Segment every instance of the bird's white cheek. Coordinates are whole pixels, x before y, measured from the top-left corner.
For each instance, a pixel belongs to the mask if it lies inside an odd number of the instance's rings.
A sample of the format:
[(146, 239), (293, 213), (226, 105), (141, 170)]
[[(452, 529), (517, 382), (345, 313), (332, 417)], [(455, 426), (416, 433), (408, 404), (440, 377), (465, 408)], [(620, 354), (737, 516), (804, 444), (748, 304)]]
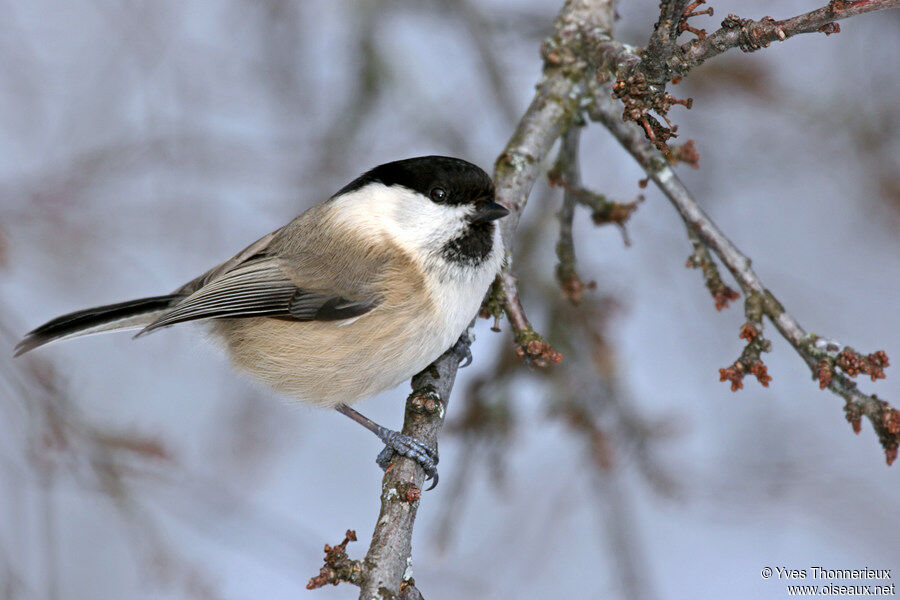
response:
[(406, 204), (401, 205), (396, 208), (390, 235), (412, 254), (422, 255), (439, 251), (450, 240), (460, 235), (464, 229), (467, 210), (462, 207), (451, 207), (439, 205), (421, 197), (417, 197)]

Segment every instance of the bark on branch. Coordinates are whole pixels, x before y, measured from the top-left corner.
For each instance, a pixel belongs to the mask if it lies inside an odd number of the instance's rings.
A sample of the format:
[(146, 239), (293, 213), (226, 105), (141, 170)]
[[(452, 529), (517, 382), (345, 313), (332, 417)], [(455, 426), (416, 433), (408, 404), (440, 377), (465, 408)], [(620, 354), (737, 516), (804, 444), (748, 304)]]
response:
[(780, 21), (767, 17), (755, 21), (730, 15), (724, 20), (721, 28), (712, 34), (685, 44), (669, 60), (669, 67), (674, 75), (684, 75), (688, 70), (697, 66), (709, 59), (735, 47), (739, 47), (746, 52), (750, 52), (778, 41), (782, 41), (799, 34), (819, 32), (827, 34), (840, 32), (840, 27), (831, 25), (837, 21), (861, 14), (900, 7), (900, 0), (868, 0), (848, 1), (832, 0), (829, 4), (813, 11)]

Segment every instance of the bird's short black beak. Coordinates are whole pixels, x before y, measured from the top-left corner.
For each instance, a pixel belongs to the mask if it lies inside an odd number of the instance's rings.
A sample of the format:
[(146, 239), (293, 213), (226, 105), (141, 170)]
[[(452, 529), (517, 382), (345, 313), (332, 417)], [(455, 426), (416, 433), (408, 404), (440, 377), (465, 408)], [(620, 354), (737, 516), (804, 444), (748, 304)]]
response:
[(506, 216), (510, 213), (507, 208), (493, 201), (488, 201), (476, 204), (476, 209), (470, 220), (474, 223), (490, 222)]

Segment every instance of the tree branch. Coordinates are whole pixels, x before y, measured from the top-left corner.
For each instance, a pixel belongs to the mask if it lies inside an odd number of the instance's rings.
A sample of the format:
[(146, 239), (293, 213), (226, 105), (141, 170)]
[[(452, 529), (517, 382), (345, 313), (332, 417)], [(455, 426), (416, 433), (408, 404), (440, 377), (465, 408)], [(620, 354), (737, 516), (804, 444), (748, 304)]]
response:
[(900, 412), (876, 396), (863, 394), (850, 379), (861, 372), (870, 375), (873, 380), (883, 377), (883, 368), (888, 365), (887, 357), (880, 351), (865, 357), (836, 342), (828, 341), (806, 332), (794, 317), (789, 314), (761, 281), (751, 267), (750, 259), (740, 251), (705, 213), (665, 160), (647, 142), (636, 127), (623, 121), (618, 113), (618, 105), (602, 90), (598, 90), (594, 104), (588, 109), (591, 118), (602, 123), (637, 161), (678, 211), (689, 231), (695, 232), (702, 242), (717, 255), (740, 285), (745, 295), (755, 297), (759, 303), (759, 308), (804, 360), (820, 383), (820, 387), (827, 388), (845, 399), (845, 414), (858, 433), (860, 416), (865, 415), (872, 424), (885, 451), (888, 465), (896, 458), (900, 439)]
[[(672, 55), (676, 48), (676, 43), (681, 31), (679, 26), (683, 18), (688, 0), (663, 0), (660, 4), (660, 16), (650, 37), (645, 53), (645, 57), (663, 57)], [(656, 61), (645, 61), (645, 69), (652, 79), (658, 79), (664, 76), (664, 72), (658, 73), (654, 71), (664, 71), (663, 65)]]
[[(573, 52), (568, 52), (566, 59), (555, 61), (546, 59), (542, 80), (531, 103), (503, 152), (496, 161), (494, 176), (496, 199), (510, 209), (510, 215), (501, 221), (502, 237), (508, 253), (512, 250), (514, 234), (529, 194), (542, 169), (541, 164), (556, 140), (580, 110), (579, 102), (584, 96), (584, 78), (592, 70)], [(387, 598), (415, 590), (411, 576), (411, 539), (424, 473), (416, 462), (396, 455), (385, 473), (382, 484), (381, 509), (370, 546), (364, 562), (364, 579), (360, 588), (360, 599)], [(408, 398), (403, 432), (435, 445), (444, 420), (446, 406), (454, 383), (462, 349), (458, 347), (450, 350), (412, 380), (414, 393)], [(607, 41), (613, 24), (615, 0), (567, 0), (556, 20), (554, 33), (544, 46), (570, 48)]]
[[(425, 475), (421, 467), (414, 461), (396, 455), (388, 467), (382, 480), (381, 509), (364, 563), (364, 572), (360, 590), (360, 600), (378, 598), (386, 600), (402, 592), (402, 588), (413, 586), (411, 566), (411, 537)], [(467, 342), (449, 350), (412, 380), (413, 392), (407, 399), (403, 433), (417, 438), (436, 447), (438, 435), (444, 421), (446, 408), (455, 379), (459, 363), (465, 358)]]
[[(703, 62), (732, 48), (739, 47), (745, 52), (751, 52), (802, 33), (819, 32), (829, 35), (841, 31), (835, 21), (869, 12), (900, 7), (900, 0), (860, 0), (854, 1), (832, 0), (825, 6), (813, 11), (780, 21), (767, 17), (755, 21), (730, 14), (722, 22), (722, 27), (711, 35), (687, 25), (687, 19), (703, 14), (712, 14), (712, 9), (693, 11), (702, 1), (698, 0), (685, 7), (686, 0), (663, 0), (660, 5), (660, 16), (645, 50), (639, 53), (612, 41), (606, 43), (599, 58), (605, 68), (618, 78), (612, 90), (624, 105), (623, 118), (637, 123), (644, 129), (646, 136), (670, 162), (684, 161), (696, 164), (697, 154), (691, 146), (686, 154), (668, 146), (668, 140), (676, 136), (677, 127), (668, 119), (668, 112), (676, 103), (691, 109), (692, 99), (678, 100), (665, 90), (669, 81), (675, 82)], [(692, 31), (698, 38), (680, 47), (674, 42), (683, 31)]]
[(671, 73), (676, 76), (681, 75), (709, 59), (735, 47), (739, 47), (746, 52), (751, 52), (776, 41), (784, 41), (793, 36), (806, 33), (820, 32), (828, 34), (840, 32), (839, 26), (831, 26), (835, 21), (870, 12), (900, 7), (900, 0), (867, 0), (849, 1), (832, 0), (828, 5), (801, 15), (778, 21), (766, 16), (757, 22), (730, 15), (722, 22), (722, 27), (712, 34), (701, 39), (696, 39), (684, 45), (667, 61)]
[(688, 237), (694, 249), (685, 266), (701, 269), (707, 288), (713, 298), (717, 312), (727, 307), (730, 302), (739, 299), (739, 294), (724, 283), (714, 261), (710, 255), (708, 248), (692, 229), (688, 229)]
[(508, 269), (504, 269), (498, 276), (493, 288), (494, 292), (499, 295), (500, 302), (512, 329), (516, 346), (516, 353), (518, 357), (523, 359), (529, 367), (546, 367), (553, 363), (560, 363), (563, 357), (535, 331), (527, 318), (519, 296), (517, 285), (517, 278)]

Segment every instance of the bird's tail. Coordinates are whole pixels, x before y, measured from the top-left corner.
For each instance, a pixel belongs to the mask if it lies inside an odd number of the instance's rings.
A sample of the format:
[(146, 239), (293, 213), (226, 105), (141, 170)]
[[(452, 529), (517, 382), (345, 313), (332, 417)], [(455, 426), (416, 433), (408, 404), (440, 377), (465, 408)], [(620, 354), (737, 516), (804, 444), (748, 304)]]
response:
[(181, 294), (170, 295), (144, 298), (103, 306), (86, 309), (60, 316), (29, 332), (15, 348), (15, 357), (54, 341), (98, 333), (141, 328), (152, 322), (175, 303), (184, 298)]

